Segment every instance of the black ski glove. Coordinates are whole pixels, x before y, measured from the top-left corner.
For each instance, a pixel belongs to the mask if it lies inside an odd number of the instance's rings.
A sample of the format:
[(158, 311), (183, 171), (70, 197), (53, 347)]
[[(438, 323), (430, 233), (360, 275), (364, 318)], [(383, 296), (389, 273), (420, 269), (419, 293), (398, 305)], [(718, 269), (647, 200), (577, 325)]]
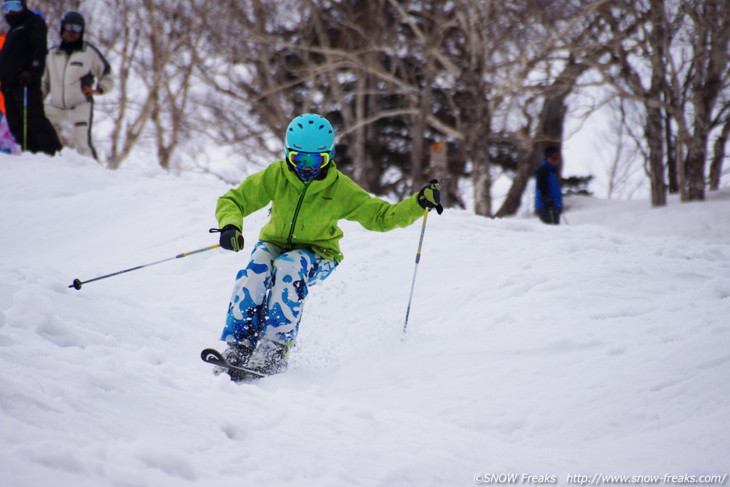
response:
[(548, 196), (544, 196), (543, 199), (543, 203), (545, 207), (550, 208), (554, 207), (554, 202), (552, 198)]
[(440, 216), (444, 210), (440, 202), (440, 186), (437, 179), (433, 179), (419, 191), (417, 198), (419, 205), (425, 209), (429, 210), (435, 208)]
[(222, 248), (237, 252), (243, 249), (244, 245), (244, 239), (241, 230), (234, 225), (230, 224), (223, 227), (220, 231), (221, 233), (219, 241)]

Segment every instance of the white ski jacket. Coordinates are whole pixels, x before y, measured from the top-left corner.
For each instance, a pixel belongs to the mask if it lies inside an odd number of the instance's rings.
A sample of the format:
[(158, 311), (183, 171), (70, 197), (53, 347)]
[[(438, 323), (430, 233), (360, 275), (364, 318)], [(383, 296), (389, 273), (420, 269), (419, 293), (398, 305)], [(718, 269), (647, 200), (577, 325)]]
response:
[[(88, 100), (81, 90), (82, 86), (91, 86), (101, 93), (107, 93), (115, 86), (111, 71), (111, 67), (104, 57), (95, 46), (87, 42), (83, 42), (83, 48), (72, 52), (70, 56), (58, 46), (54, 46), (49, 53), (42, 82), (42, 93), (44, 98), (50, 94), (50, 100), (46, 100), (47, 104), (62, 109), (68, 109)], [(96, 79), (96, 87), (93, 86)]]

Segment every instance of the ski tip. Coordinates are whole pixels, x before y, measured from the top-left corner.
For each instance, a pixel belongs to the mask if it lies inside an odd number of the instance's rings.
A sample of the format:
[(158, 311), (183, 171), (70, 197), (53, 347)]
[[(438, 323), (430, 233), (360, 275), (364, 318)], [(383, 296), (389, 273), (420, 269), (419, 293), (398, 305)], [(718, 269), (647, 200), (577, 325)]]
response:
[(201, 351), (201, 359), (206, 362), (225, 362), (225, 360), (221, 353), (214, 349), (210, 348), (207, 348)]

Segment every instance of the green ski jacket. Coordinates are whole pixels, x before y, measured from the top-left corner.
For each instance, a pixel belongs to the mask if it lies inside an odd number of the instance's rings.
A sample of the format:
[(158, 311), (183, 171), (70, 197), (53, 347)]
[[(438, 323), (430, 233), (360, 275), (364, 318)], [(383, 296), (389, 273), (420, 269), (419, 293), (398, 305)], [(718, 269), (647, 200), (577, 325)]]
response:
[(287, 249), (309, 248), (322, 257), (340, 262), (344, 259), (339, 246), (343, 233), (337, 223), (342, 219), (359, 222), (366, 230), (385, 231), (413, 224), (425, 210), (418, 204), (416, 194), (394, 205), (372, 196), (336, 168), (333, 161), (324, 179), (303, 183), (288, 166), (286, 161), (276, 161), (265, 169), (248, 177), (236, 188), (232, 189), (218, 199), (216, 213), (220, 229), (229, 224), (243, 229), (243, 218), (271, 203), (270, 220), (261, 230), (259, 240), (270, 242)]

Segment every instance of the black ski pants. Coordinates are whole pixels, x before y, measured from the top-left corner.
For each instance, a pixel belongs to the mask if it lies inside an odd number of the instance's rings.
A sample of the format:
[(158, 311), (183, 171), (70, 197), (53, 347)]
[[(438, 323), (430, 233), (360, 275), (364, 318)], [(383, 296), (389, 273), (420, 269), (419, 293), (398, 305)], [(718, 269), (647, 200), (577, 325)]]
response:
[(537, 213), (541, 221), (547, 224), (556, 224), (556, 225), (560, 223), (560, 216), (561, 212), (557, 208), (550, 206), (552, 207), (544, 207), (537, 210)]
[(23, 147), (24, 139), (24, 117), (27, 117), (27, 147), (23, 149), (34, 153), (41, 152), (52, 155), (61, 150), (62, 146), (54, 128), (45, 115), (39, 81), (34, 81), (27, 89), (27, 114), (25, 114), (24, 101), (24, 86), (20, 85), (8, 87), (2, 86), (2, 92), (5, 99), (6, 111), (6, 116), (10, 130), (19, 146)]

